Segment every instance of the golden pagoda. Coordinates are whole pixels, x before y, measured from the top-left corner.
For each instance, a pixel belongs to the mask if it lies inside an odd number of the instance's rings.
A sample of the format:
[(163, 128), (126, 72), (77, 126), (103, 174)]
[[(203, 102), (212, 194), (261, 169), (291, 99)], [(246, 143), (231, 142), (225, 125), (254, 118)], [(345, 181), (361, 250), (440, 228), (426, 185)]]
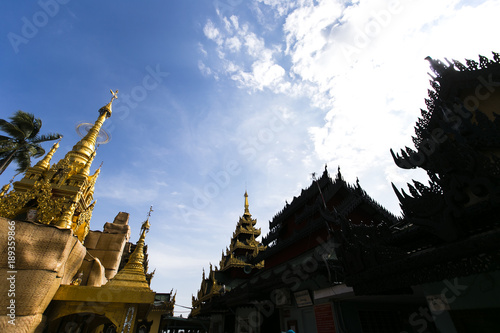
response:
[(129, 258), (124, 268), (117, 273), (105, 286), (112, 288), (130, 288), (136, 290), (151, 291), (146, 275), (145, 266), (144, 246), (146, 233), (149, 231), (150, 225), (149, 219), (152, 211), (151, 207), (147, 220), (141, 225), (141, 234), (135, 249)]
[[(77, 320), (84, 321), (88, 319), (79, 313), (94, 313), (98, 309), (103, 318), (99, 320), (92, 320), (86, 325), (90, 332), (99, 332), (109, 329), (118, 332), (134, 332), (145, 324), (149, 329), (153, 320), (154, 328), (158, 331), (161, 313), (156, 314), (158, 318), (148, 321), (144, 319), (149, 317), (150, 311), (154, 309), (155, 293), (151, 290), (147, 276), (145, 255), (144, 251), (146, 234), (150, 227), (149, 217), (152, 210), (151, 208), (147, 219), (142, 225), (140, 236), (135, 248), (124, 267), (112, 278), (106, 283), (100, 286), (82, 285), (72, 283), (68, 285), (61, 285), (54, 296), (48, 309), (49, 317), (49, 332), (55, 332), (69, 325)], [(163, 312), (173, 312), (173, 302), (167, 302), (169, 309), (165, 308)]]
[(263, 261), (256, 264), (249, 263), (251, 259), (256, 257), (260, 252), (265, 250), (266, 246), (262, 245), (256, 238), (261, 235), (261, 229), (256, 229), (255, 227), (257, 220), (252, 218), (252, 216), (249, 211), (248, 195), (245, 190), (244, 198), (245, 196), (244, 213), (237, 223), (235, 232), (233, 234), (229, 248), (226, 248), (226, 253), (222, 252), (222, 257), (220, 263), (220, 271), (228, 273), (231, 278), (245, 277), (245, 274), (249, 274), (253, 268), (259, 269), (264, 267), (264, 263)]
[[(88, 230), (95, 202), (93, 197), (95, 185), (101, 168), (90, 174), (91, 164), (95, 158), (98, 139), (105, 121), (112, 113), (112, 103), (118, 91), (110, 91), (113, 95), (110, 102), (100, 109), (98, 118), (88, 131), (59, 162), (51, 165), (51, 160), (59, 146), (58, 141), (41, 160), (25, 172), (22, 179), (16, 182), (12, 180), (0, 190), (0, 233), (7, 235), (15, 230), (15, 260), (0, 266), (0, 273), (15, 278), (15, 293), (9, 293), (9, 283), (0, 284), (0, 294), (13, 296), (0, 298), (0, 332), (55, 332), (70, 331), (113, 332), (132, 332), (152, 329), (158, 331), (162, 315), (172, 315), (175, 299), (169, 294), (160, 294), (159, 300), (149, 286), (153, 273), (147, 273), (147, 259), (145, 238), (150, 226), (149, 219), (152, 209), (142, 226), (139, 240), (135, 246), (129, 242), (130, 230), (128, 223), (128, 213), (120, 212), (112, 223), (106, 222), (102, 231)], [(0, 252), (7, 253), (7, 242), (0, 244)], [(8, 309), (15, 304), (15, 311)]]
[(249, 211), (248, 194), (245, 190), (244, 199), (244, 214), (240, 217), (233, 234), (229, 248), (226, 248), (226, 253), (222, 252), (222, 257), (220, 261), (220, 268), (210, 266), (210, 272), (206, 278), (204, 270), (201, 285), (196, 297), (192, 295), (192, 310), (190, 316), (194, 317), (207, 315), (204, 310), (209, 312), (210, 305), (216, 297), (224, 294), (226, 290), (230, 291), (232, 287), (240, 281), (248, 278), (253, 269), (260, 269), (264, 267), (264, 260), (253, 265), (251, 262), (260, 252), (268, 248), (255, 239), (260, 236), (262, 230), (254, 228), (258, 220), (254, 219)]
[(27, 220), (60, 227), (66, 229), (71, 229), (77, 235), (79, 240), (83, 242), (89, 230), (89, 224), (94, 206), (93, 197), (94, 187), (99, 174), (100, 168), (93, 174), (89, 176), (91, 164), (96, 154), (97, 138), (104, 122), (112, 113), (112, 101), (117, 98), (117, 92), (111, 91), (112, 95), (111, 101), (99, 110), (99, 117), (87, 133), (62, 160), (50, 166), (50, 160), (59, 146), (58, 142), (54, 145), (44, 158), (33, 166), (28, 168), (21, 180), (13, 184), (14, 189), (6, 195), (3, 190), (0, 202), (0, 216), (16, 220)]

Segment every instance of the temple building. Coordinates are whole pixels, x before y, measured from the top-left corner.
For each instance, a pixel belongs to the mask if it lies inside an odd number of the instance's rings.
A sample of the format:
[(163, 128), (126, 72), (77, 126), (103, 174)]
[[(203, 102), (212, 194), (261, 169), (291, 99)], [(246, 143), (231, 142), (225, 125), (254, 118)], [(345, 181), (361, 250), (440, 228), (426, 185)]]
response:
[[(240, 332), (256, 333), (287, 331), (318, 333), (351, 332), (361, 333), (378, 332), (500, 332), (500, 246), (500, 200), (500, 54), (494, 52), (492, 60), (480, 55), (479, 62), (467, 60), (465, 65), (455, 60), (444, 63), (427, 57), (433, 72), (428, 99), (415, 128), (414, 149), (406, 147), (398, 154), (391, 152), (397, 166), (404, 169), (422, 168), (430, 176), (428, 185), (415, 181), (408, 185), (408, 193), (393, 186), (402, 210), (402, 217), (396, 217), (370, 198), (357, 181), (355, 185), (345, 183), (340, 172), (332, 179), (325, 168), (324, 173), (289, 203), (269, 221), (269, 233), (262, 238), (262, 245), (267, 249), (246, 261), (247, 276), (217, 270), (205, 281), (230, 286), (206, 303), (197, 303), (195, 315), (210, 318), (211, 333)], [(234, 236), (230, 247), (223, 256), (221, 266), (231, 259), (238, 242)], [(257, 270), (252, 265), (264, 265)]]
[(500, 136), (500, 54), (493, 52), (493, 60), (480, 55), (479, 62), (467, 60), (465, 65), (455, 60), (444, 63), (427, 57), (433, 72), (428, 99), (415, 128), (414, 149), (406, 147), (399, 153), (390, 152), (397, 166), (404, 169), (423, 168), (429, 177), (428, 185), (414, 180), (406, 191), (392, 186), (401, 205), (402, 217), (393, 215), (369, 196), (357, 179), (355, 185), (345, 182), (339, 167), (333, 178), (327, 168), (285, 206), (269, 222), (269, 234), (262, 236), (249, 210), (248, 193), (244, 195), (244, 209), (228, 246), (223, 252), (219, 265), (203, 271), (200, 288), (193, 298), (190, 318), (172, 318), (175, 295), (154, 293), (149, 286), (154, 273), (148, 273), (146, 235), (150, 227), (151, 210), (143, 224), (136, 245), (130, 242), (129, 215), (121, 212), (100, 231), (90, 231), (90, 221), (95, 203), (93, 195), (100, 168), (91, 173), (91, 166), (96, 154), (96, 141), (104, 121), (110, 116), (113, 99), (99, 110), (99, 117), (87, 134), (57, 163), (50, 165), (58, 143), (34, 166), (28, 169), (20, 181), (4, 186), (0, 194), (0, 232), (15, 239), (15, 259), (10, 260), (11, 243), (0, 243), (0, 250), (8, 260), (0, 262), (0, 269), (10, 283), (1, 284), (0, 313), (0, 332), (55, 332), (211, 332), (265, 333), (293, 330), (297, 333), (451, 332), (455, 333), (500, 331)]
[(150, 226), (150, 213), (142, 226), (137, 244), (130, 243), (129, 215), (121, 211), (112, 223), (106, 223), (103, 231), (90, 231), (90, 222), (95, 204), (94, 188), (100, 172), (100, 166), (94, 173), (90, 172), (92, 163), (96, 155), (96, 145), (103, 123), (112, 115), (112, 104), (117, 92), (112, 92), (113, 96), (110, 102), (99, 110), (98, 119), (84, 136), (63, 159), (52, 165), (51, 160), (60, 143), (58, 143), (37, 163), (26, 171), (21, 180), (13, 183), (13, 189), (9, 191), (11, 183), (3, 187), (0, 196), (0, 232), (4, 235), (12, 235), (12, 241), (0, 243), (2, 253), (15, 252), (15, 259), (0, 264), (0, 270), (11, 278), (10, 284), (1, 284), (1, 294), (9, 296), (0, 298), (0, 332), (140, 332), (158, 331), (162, 315), (172, 315), (176, 296), (169, 294), (157, 294), (149, 288), (153, 273), (148, 273), (145, 238)]
[(408, 193), (393, 186), (404, 216), (398, 224), (388, 228), (345, 228), (338, 236), (340, 243), (339, 252), (345, 272), (345, 283), (353, 288), (356, 295), (374, 295), (391, 294), (407, 297), (410, 288), (422, 288), (429, 308), (412, 314), (408, 317), (415, 331), (433, 331), (434, 325), (439, 332), (496, 332), (500, 330), (500, 246), (500, 90), (500, 54), (493, 52), (493, 60), (480, 55), (479, 62), (467, 59), (465, 65), (455, 60), (445, 63), (428, 58), (433, 72), (426, 110), (421, 110), (421, 115), (415, 127), (414, 150), (407, 147), (398, 154), (392, 153), (395, 163), (402, 169), (422, 168), (429, 175), (428, 185), (415, 181), (408, 185)]
[[(339, 170), (335, 178), (331, 179), (325, 167), (324, 173), (297, 197), (276, 214), (269, 224), (269, 234), (265, 236), (251, 254), (243, 257), (247, 260), (241, 264), (239, 274), (227, 272), (221, 269), (214, 272), (213, 280), (228, 287), (207, 303), (192, 303), (196, 310), (192, 312), (193, 316), (210, 318), (211, 332), (277, 332), (292, 329), (296, 331), (312, 331), (316, 326), (315, 313), (322, 313), (325, 319), (317, 325), (329, 325), (333, 320), (330, 287), (337, 285), (341, 285), (344, 277), (338, 269), (339, 263), (334, 251), (336, 247), (333, 236), (334, 230), (341, 228), (330, 220), (327, 212), (334, 210), (355, 225), (379, 225), (383, 223), (396, 224), (399, 220), (368, 196), (358, 183), (354, 186), (345, 182)], [(240, 220), (231, 242), (231, 246), (222, 257), (221, 267), (238, 245), (237, 236), (243, 222), (251, 220), (245, 203), (245, 214)], [(403, 302), (399, 307), (407, 307), (412, 310), (415, 306), (412, 302)], [(361, 306), (377, 308), (379, 304), (361, 303)], [(352, 289), (345, 287), (348, 296), (354, 297)], [(254, 240), (250, 234), (247, 239)]]
[[(220, 268), (213, 269), (210, 263), (210, 271), (207, 277), (203, 274), (201, 285), (196, 297), (193, 296), (192, 306), (193, 306), (190, 317), (210, 319), (210, 330), (217, 332), (225, 327), (232, 327), (231, 324), (224, 323), (227, 309), (221, 308), (221, 300), (226, 293), (231, 291), (231, 289), (248, 280), (251, 273), (260, 270), (264, 267), (264, 261), (255, 261), (256, 257), (266, 250), (266, 246), (262, 245), (257, 239), (261, 233), (260, 229), (255, 228), (257, 220), (252, 218), (249, 208), (248, 195), (245, 190), (244, 199), (244, 215), (240, 217), (232, 236), (229, 247), (222, 254), (220, 262)], [(236, 313), (245, 309), (236, 309)]]
[(203, 306), (205, 306), (215, 298), (221, 295), (225, 291), (224, 286), (219, 283), (215, 278), (215, 272), (210, 263), (210, 270), (208, 276), (205, 275), (205, 271), (203, 269), (202, 280), (201, 285), (196, 297), (192, 295), (192, 305), (191, 316), (194, 317), (198, 316), (201, 312)]

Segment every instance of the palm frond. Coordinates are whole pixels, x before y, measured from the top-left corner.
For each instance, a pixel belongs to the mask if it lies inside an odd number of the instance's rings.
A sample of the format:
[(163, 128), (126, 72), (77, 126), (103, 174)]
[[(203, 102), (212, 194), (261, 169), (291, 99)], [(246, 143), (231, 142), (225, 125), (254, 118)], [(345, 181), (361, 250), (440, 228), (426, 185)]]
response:
[(0, 156), (3, 154), (8, 154), (13, 151), (20, 148), (20, 147), (18, 144), (14, 143), (6, 142), (8, 143), (1, 143), (0, 146)]
[(19, 150), (14, 156), (14, 160), (18, 166), (19, 167), (15, 170), (18, 172), (24, 172), (31, 164), (29, 152), (26, 150)]
[(4, 132), (9, 135), (12, 139), (19, 140), (21, 140), (25, 138), (25, 133), (15, 125), (8, 122), (3, 119), (0, 119), (0, 130)]
[[(0, 159), (5, 163), (10, 164), (13, 160), (18, 166), (17, 172), (24, 172), (31, 164), (31, 157), (42, 157), (45, 153), (45, 149), (39, 144), (43, 142), (56, 140), (62, 138), (62, 135), (58, 133), (51, 133), (39, 135), (42, 124), (41, 118), (37, 118), (32, 114), (19, 110), (10, 117), (10, 122), (0, 118), (0, 130), (4, 132), (9, 136), (0, 135)], [(0, 174), (6, 169), (3, 166)]]
[(45, 134), (34, 137), (30, 142), (35, 143), (40, 143), (48, 141), (52, 141), (57, 140), (63, 137), (61, 134), (57, 133), (47, 133), (49, 134)]
[(6, 141), (10, 141), (11, 139), (11, 138), (6, 136), (0, 135), (0, 143)]
[(11, 123), (17, 127), (25, 133), (25, 137), (29, 138), (33, 137), (37, 135), (40, 129), (41, 125), (41, 119), (35, 119), (35, 116), (33, 114), (29, 113), (19, 110), (19, 111), (15, 112), (13, 116), (10, 117)]
[(45, 149), (38, 144), (29, 144), (31, 145), (27, 146), (26, 147), (29, 153), (29, 156), (37, 158), (43, 156), (45, 153)]

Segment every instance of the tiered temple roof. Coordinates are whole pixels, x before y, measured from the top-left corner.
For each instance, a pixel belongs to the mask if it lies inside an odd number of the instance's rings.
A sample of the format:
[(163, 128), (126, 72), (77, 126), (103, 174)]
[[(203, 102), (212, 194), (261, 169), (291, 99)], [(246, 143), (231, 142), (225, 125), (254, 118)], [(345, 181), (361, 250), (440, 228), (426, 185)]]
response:
[[(397, 225), (387, 229), (363, 228), (352, 228), (342, 233), (342, 245), (337, 252), (345, 259), (346, 283), (354, 288), (356, 294), (382, 293), (414, 285), (496, 270), (500, 269), (500, 253), (498, 246), (500, 235), (498, 224), (500, 197), (500, 93), (498, 87), (500, 80), (500, 54), (493, 52), (493, 60), (479, 55), (479, 62), (467, 60), (465, 65), (455, 60), (443, 62), (428, 57), (433, 72), (429, 97), (426, 101), (427, 110), (421, 110), (422, 118), (418, 119), (413, 140), (416, 149), (404, 148), (398, 155), (391, 151), (396, 164), (403, 169), (421, 168), (426, 171), (429, 177), (428, 185), (415, 181), (408, 185), (408, 193), (393, 186), (402, 208), (403, 218)], [(374, 252), (379, 255), (370, 257), (366, 254)]]
[(249, 274), (255, 269), (262, 269), (264, 265), (264, 261), (253, 262), (257, 255), (265, 251), (267, 248), (255, 239), (261, 234), (261, 230), (255, 228), (257, 220), (253, 218), (249, 210), (248, 195), (245, 190), (244, 214), (240, 217), (233, 234), (229, 248), (226, 248), (226, 253), (222, 252), (222, 256), (219, 270), (216, 265), (213, 270), (210, 263), (210, 271), (207, 278), (203, 270), (203, 277), (200, 289), (197, 294), (197, 297), (192, 297), (192, 308), (191, 316), (197, 316), (203, 314), (203, 310), (209, 308), (214, 307), (214, 304), (218, 304), (219, 298), (215, 296), (221, 296), (225, 294), (226, 290), (230, 290), (235, 282), (248, 278)]
[(258, 255), (254, 260), (266, 260), (266, 269), (283, 263), (292, 258), (311, 249), (333, 237), (333, 231), (343, 228), (338, 219), (332, 218), (331, 213), (335, 216), (341, 216), (350, 225), (392, 225), (398, 223), (398, 218), (384, 208), (373, 199), (363, 190), (358, 180), (354, 186), (346, 182), (343, 178), (339, 168), (335, 178), (330, 178), (326, 167), (320, 178), (314, 180), (308, 188), (302, 190), (298, 197), (294, 197), (291, 203), (286, 203), (285, 207), (273, 217), (269, 224), (270, 231), (263, 239), (262, 243), (268, 247), (267, 251)]
[(209, 302), (215, 297), (222, 295), (224, 292), (224, 286), (218, 283), (215, 277), (215, 272), (218, 268), (213, 269), (210, 263), (210, 270), (208, 276), (205, 275), (205, 271), (203, 270), (202, 280), (201, 285), (196, 297), (192, 296), (192, 307), (191, 316), (196, 316), (200, 314), (202, 306)]
[[(260, 236), (262, 230), (255, 228), (257, 220), (252, 218), (252, 216), (249, 211), (248, 196), (246, 190), (244, 196), (245, 197), (244, 214), (240, 218), (236, 226), (236, 230), (233, 234), (229, 248), (226, 248), (226, 253), (222, 252), (222, 257), (220, 263), (220, 271), (224, 272), (237, 270), (246, 269), (246, 273), (254, 268), (263, 268), (263, 261), (251, 265), (248, 261), (254, 258), (267, 248), (255, 239)], [(239, 275), (234, 272), (230, 275)]]

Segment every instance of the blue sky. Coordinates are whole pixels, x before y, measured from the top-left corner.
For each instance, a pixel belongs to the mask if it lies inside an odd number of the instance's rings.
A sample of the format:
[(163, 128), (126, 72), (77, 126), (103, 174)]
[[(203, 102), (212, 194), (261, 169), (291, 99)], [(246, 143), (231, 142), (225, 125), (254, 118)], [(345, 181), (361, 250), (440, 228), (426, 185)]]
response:
[[(110, 100), (109, 89), (119, 89), (119, 99), (114, 102), (112, 117), (104, 124), (112, 140), (99, 148), (93, 169), (104, 163), (96, 188), (97, 203), (90, 228), (97, 231), (120, 211), (131, 213), (132, 241), (136, 242), (141, 224), (152, 204), (151, 230), (147, 237), (150, 270), (157, 269), (151, 288), (158, 292), (177, 290), (177, 303), (188, 307), (201, 282), (202, 268), (217, 264), (243, 211), (244, 191), (248, 191), (251, 212), (266, 235), (270, 218), (311, 183), (311, 172), (321, 173), (326, 163), (332, 175), (339, 165), (346, 180), (354, 184), (357, 176), (366, 192), (397, 215), (399, 207), (390, 182), (402, 188), (411, 178), (426, 179), (421, 173), (399, 170), (394, 164), (388, 150), (412, 146), (413, 128), (430, 88), (426, 56), (463, 60), (500, 51), (497, 22), (500, 5), (499, 1), (343, 1), (277, 0), (153, 1), (143, 2), (45, 0), (20, 2), (4, 1), (0, 4), (0, 84), (1, 118), (6, 118), (20, 108), (43, 119), (42, 132), (59, 132), (65, 135), (54, 161), (60, 159), (79, 139), (74, 128), (80, 123), (96, 121), (98, 109)], [(2, 184), (7, 183), (14, 173), (10, 170), (1, 175)], [(186, 315), (186, 310), (178, 307), (175, 313)]]

